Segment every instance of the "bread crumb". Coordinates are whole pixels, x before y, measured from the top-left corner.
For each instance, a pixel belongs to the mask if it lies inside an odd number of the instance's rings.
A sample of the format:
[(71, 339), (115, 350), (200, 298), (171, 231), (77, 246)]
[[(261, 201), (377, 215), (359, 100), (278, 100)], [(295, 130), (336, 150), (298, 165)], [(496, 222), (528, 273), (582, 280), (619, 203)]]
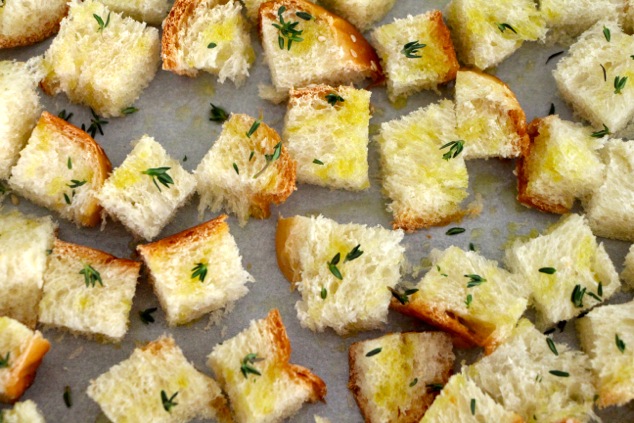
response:
[(68, 356), (69, 361), (70, 360), (72, 360), (78, 357), (83, 352), (84, 348), (85, 347), (81, 346), (77, 348)]
[[(224, 309), (219, 309), (209, 314), (208, 324), (204, 328), (203, 330), (208, 331), (213, 326), (217, 326), (225, 315), (231, 313), (235, 306), (235, 302), (229, 302)], [(226, 329), (226, 325), (223, 329)]]

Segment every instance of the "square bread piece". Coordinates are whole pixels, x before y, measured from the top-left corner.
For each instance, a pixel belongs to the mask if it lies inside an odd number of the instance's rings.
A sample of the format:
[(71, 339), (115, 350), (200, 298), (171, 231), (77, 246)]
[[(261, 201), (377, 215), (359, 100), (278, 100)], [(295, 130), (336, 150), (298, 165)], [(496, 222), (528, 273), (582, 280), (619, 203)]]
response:
[(536, 118), (529, 126), (530, 141), (516, 165), (516, 173), (518, 177), (518, 201), (527, 206), (536, 208), (542, 211), (561, 214), (568, 213), (573, 206), (576, 199), (583, 198), (602, 184), (604, 176), (605, 168), (597, 151), (603, 146), (603, 141), (592, 136), (592, 130), (578, 123), (562, 120), (556, 114), (543, 118)]
[(376, 22), (382, 19), (392, 8), (397, 0), (320, 0), (319, 3), (328, 9), (341, 16), (354, 25), (361, 31), (366, 31)]
[(457, 247), (450, 247), (444, 251), (432, 250), (430, 257), (433, 265), (416, 287), (418, 291), (410, 295), (405, 294), (406, 290), (399, 289), (395, 292), (391, 307), (402, 313), (416, 317), (456, 335), (468, 344), (484, 347), (487, 352), (491, 352), (508, 337), (527, 307), (527, 294), (521, 285), (519, 278), (500, 268), (495, 261), (489, 260), (472, 251), (466, 252)]
[(6, 110), (0, 122), (0, 181), (9, 178), (11, 168), (18, 159), (20, 150), (24, 147), (37, 121), (41, 108), (37, 87), (41, 77), (39, 67), (40, 59), (36, 58), (26, 62), (0, 61), (0, 109)]
[(394, 287), (400, 279), (400, 266), (404, 259), (404, 247), (400, 245), (404, 235), (401, 230), (391, 231), (378, 226), (373, 227), (357, 224), (341, 224), (320, 215), (316, 217), (296, 216), (292, 218), (281, 218), (278, 222), (276, 237), (276, 248), (278, 264), (282, 272), (289, 281), (297, 286), (303, 298), (295, 306), (301, 326), (320, 332), (329, 326), (339, 334), (343, 335), (353, 332), (380, 328), (387, 320), (390, 297), (389, 287)]
[(625, 261), (623, 266), (623, 270), (620, 275), (621, 280), (625, 283), (624, 288), (630, 290), (634, 290), (634, 245), (631, 245), (627, 254), (625, 258)]
[(42, 114), (25, 147), (20, 153), (19, 160), (12, 169), (9, 185), (18, 194), (37, 204), (58, 212), (60, 216), (83, 226), (95, 226), (100, 223), (102, 208), (96, 197), (112, 169), (111, 163), (102, 147), (88, 134), (64, 120), (45, 111)]
[(349, 387), (367, 423), (389, 422), (396, 423), (419, 422), (439, 391), (435, 387), (447, 383), (455, 360), (450, 336), (441, 332), (430, 332), (416, 333), (392, 333), (375, 339), (357, 342), (351, 345), (349, 351), (349, 362), (350, 370)]
[(79, 245), (67, 243), (56, 238), (44, 278), (43, 294), (39, 305), (40, 323), (56, 327), (61, 327), (80, 334), (120, 343), (127, 332), (130, 312), (141, 265), (140, 262), (117, 258), (104, 252)]
[(242, 85), (249, 74), (249, 67), (255, 60), (255, 54), (251, 44), (248, 24), (242, 13), (242, 4), (236, 0), (176, 0), (163, 26), (162, 47), (163, 69), (179, 74), (193, 77), (197, 75), (199, 70), (218, 75), (220, 84), (228, 78), (238, 86)]
[(199, 212), (201, 216), (208, 207), (214, 212), (224, 209), (237, 215), (241, 226), (245, 225), (250, 216), (261, 219), (270, 217), (270, 203), (281, 204), (295, 191), (296, 164), (292, 159), (277, 132), (260, 120), (241, 114), (232, 114), (228, 121), (224, 123), (221, 134), (204, 157), (194, 172), (197, 182), (197, 189), (200, 197)]
[(556, 343), (541, 333), (526, 319), (521, 319), (510, 338), (490, 355), (463, 369), (463, 373), (481, 389), (507, 410), (517, 413), (527, 422), (547, 422), (551, 423), (572, 422), (587, 422), (594, 419), (593, 407), (595, 391), (593, 375), (589, 367), (589, 358), (580, 351), (572, 350), (565, 344)]
[(44, 356), (50, 350), (50, 344), (39, 331), (33, 331), (16, 320), (3, 316), (0, 320), (0, 361), (2, 365), (0, 369), (0, 402), (14, 403), (33, 382), (38, 368)]
[(444, 22), (441, 11), (434, 10), (420, 15), (397, 19), (392, 23), (381, 26), (372, 31), (372, 41), (378, 52), (387, 80), (387, 87), (389, 99), (393, 102), (400, 98), (406, 97), (423, 90), (433, 90), (438, 91), (438, 86), (455, 79), (459, 66), (449, 31)]
[(634, 242), (634, 144), (620, 139), (613, 139), (608, 141), (600, 153), (606, 168), (604, 181), (583, 201), (583, 207), (593, 232), (598, 236)]
[(368, 177), (368, 151), (371, 92), (349, 86), (331, 87), (324, 84), (303, 89), (291, 90), (285, 121), (283, 137), (286, 143), (290, 154), (297, 162), (297, 182), (305, 183), (340, 189), (357, 190), (367, 189), (370, 185)]
[(472, 381), (463, 374), (456, 374), (451, 377), (424, 415), (420, 423), (478, 423), (485, 422), (508, 423), (524, 423), (523, 419), (518, 415), (505, 409), (484, 392)]
[(136, 348), (129, 358), (112, 367), (105, 373), (90, 382), (87, 393), (90, 398), (97, 402), (108, 419), (114, 423), (133, 422), (176, 423), (185, 423), (195, 418), (210, 419), (223, 423), (231, 421), (230, 413), (225, 399), (217, 383), (211, 378), (196, 370), (170, 336), (163, 336), (143, 347)]
[(52, 0), (8, 1), (4, 0), (0, 9), (0, 49), (31, 45), (43, 40), (55, 34), (59, 29), (59, 23), (65, 15), (68, 9), (67, 0)]
[(494, 2), (487, 0), (452, 0), (447, 7), (446, 15), (448, 24), (459, 59), (464, 64), (474, 66), (483, 70), (497, 65), (521, 47), (524, 41), (530, 41), (543, 40), (547, 30), (542, 15), (533, 0), (499, 0)]
[(167, 15), (170, 9), (172, 1), (168, 0), (98, 0), (107, 6), (112, 11), (120, 13), (125, 16), (128, 16), (139, 21), (145, 22), (151, 25), (159, 26)]
[(291, 352), (291, 346), (278, 310), (273, 308), (266, 318), (251, 322), (249, 327), (233, 337), (215, 346), (208, 357), (207, 365), (213, 370), (221, 386), (228, 397), (237, 423), (278, 423), (295, 414), (305, 402), (323, 401), (326, 395), (326, 385), (320, 378), (304, 367), (289, 363)]
[(376, 137), (380, 151), (383, 192), (391, 201), (386, 208), (394, 215), (393, 227), (411, 231), (435, 225), (443, 225), (461, 218), (467, 213), (459, 207), (461, 203), (467, 196), (468, 180), (467, 169), (463, 157), (460, 153), (462, 145), (456, 134), (456, 122), (453, 102), (449, 100), (442, 101), (417, 110), (399, 119), (381, 124), (380, 134)]
[(89, 106), (99, 115), (104, 117), (121, 116), (123, 109), (132, 105), (153, 78), (158, 68), (160, 57), (159, 53), (160, 47), (158, 30), (109, 10), (106, 6), (96, 0), (71, 0), (68, 16), (62, 21), (60, 30), (44, 56), (44, 67), (46, 74), (40, 85), (46, 93), (52, 95), (64, 92), (71, 101)]
[(594, 128), (601, 128), (605, 125), (611, 133), (624, 129), (634, 116), (634, 82), (632, 78), (634, 71), (634, 61), (627, 52), (634, 50), (634, 37), (623, 33), (616, 23), (609, 21), (600, 21), (579, 37), (576, 43), (571, 46), (566, 56), (558, 62), (557, 68), (552, 72), (561, 95), (572, 107), (576, 115), (588, 121)]
[[(353, 25), (323, 8), (305, 0), (275, 0), (264, 3), (259, 10), (259, 22), (260, 36), (265, 57), (270, 70), (272, 83), (279, 94), (286, 95), (291, 88), (323, 83), (335, 86), (357, 82), (369, 77), (375, 82), (380, 81), (383, 77), (378, 57), (372, 47)], [(285, 25), (294, 25), (292, 33), (283, 32), (278, 26), (285, 29)]]
[(26, 400), (26, 401), (15, 403), (12, 409), (7, 409), (0, 411), (0, 420), (4, 423), (45, 423), (45, 419), (38, 408), (35, 402), (31, 400)]
[(598, 243), (585, 218), (576, 214), (570, 214), (562, 217), (558, 222), (551, 226), (541, 236), (528, 240), (515, 240), (506, 250), (505, 262), (510, 270), (524, 280), (530, 293), (529, 300), (536, 310), (537, 314), (536, 326), (541, 330), (548, 329), (560, 321), (575, 317), (608, 299), (619, 289), (621, 284), (615, 268), (602, 243)]
[(254, 282), (253, 278), (242, 266), (240, 253), (233, 237), (229, 232), (229, 225), (225, 222), (227, 215), (222, 215), (214, 219), (166, 238), (149, 244), (139, 245), (137, 249), (149, 271), (154, 290), (166, 315), (169, 325), (185, 324), (206, 314), (225, 307), (246, 295), (248, 291), (246, 282)]
[(47, 256), (52, 248), (57, 225), (49, 216), (40, 218), (23, 215), (17, 211), (0, 213), (0, 288), (3, 293), (0, 297), (0, 316), (9, 316), (34, 329), (38, 319), (38, 304), (40, 300), (44, 274), (47, 262)]
[(460, 70), (457, 74), (455, 86), (455, 94), (457, 129), (457, 136), (464, 141), (464, 160), (496, 157), (507, 158), (513, 158), (518, 157), (529, 141), (527, 134), (526, 117), (522, 108), (509, 86), (496, 77), (485, 73), (473, 70)]
[(576, 326), (582, 348), (590, 357), (593, 370), (596, 377), (596, 383), (599, 397), (596, 401), (597, 406), (601, 408), (624, 405), (634, 399), (634, 302), (630, 301), (628, 303), (598, 307), (576, 322)]
[(122, 222), (135, 236), (143, 238), (149, 241), (158, 235), (174, 216), (177, 209), (184, 205), (196, 189), (196, 179), (183, 168), (178, 161), (170, 157), (161, 145), (148, 135), (135, 142), (132, 150), (121, 165), (113, 171), (98, 194), (98, 199), (108, 214)]

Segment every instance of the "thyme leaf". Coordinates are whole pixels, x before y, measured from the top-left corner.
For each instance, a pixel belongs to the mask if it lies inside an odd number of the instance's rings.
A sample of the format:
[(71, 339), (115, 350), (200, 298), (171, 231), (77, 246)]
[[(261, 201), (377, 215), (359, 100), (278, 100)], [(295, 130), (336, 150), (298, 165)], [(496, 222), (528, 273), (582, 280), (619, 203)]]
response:
[(157, 182), (157, 181), (166, 187), (170, 188), (169, 184), (174, 184), (172, 177), (166, 172), (172, 168), (169, 167), (161, 167), (157, 168), (150, 168), (140, 173), (144, 174), (149, 175), (152, 179), (155, 185), (160, 192), (161, 189)]

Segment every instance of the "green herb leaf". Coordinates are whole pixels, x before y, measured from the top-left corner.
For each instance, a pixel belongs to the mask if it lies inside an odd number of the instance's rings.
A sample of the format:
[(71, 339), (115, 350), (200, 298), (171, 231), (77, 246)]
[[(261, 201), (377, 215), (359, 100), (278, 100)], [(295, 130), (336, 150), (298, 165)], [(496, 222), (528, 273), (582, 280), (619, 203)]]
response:
[(558, 356), (559, 354), (557, 350), (556, 346), (554, 342), (551, 338), (546, 338), (546, 341), (550, 350), (552, 351), (555, 356)]
[(185, 155), (182, 160), (184, 162), (186, 162), (188, 159), (187, 155)]
[(330, 93), (325, 96), (325, 97), (327, 101), (330, 105), (334, 107), (337, 103), (338, 102), (342, 102), (346, 101), (339, 95), (335, 93)]
[(604, 130), (597, 131), (592, 133), (591, 136), (595, 138), (601, 138), (605, 136), (610, 135), (611, 133), (608, 127), (604, 124), (603, 125)]
[(139, 316), (142, 322), (146, 325), (150, 323), (154, 323), (155, 319), (152, 315), (153, 313), (157, 311), (157, 307), (152, 307), (139, 312)]
[(167, 393), (163, 390), (161, 390), (161, 398), (164, 410), (171, 413), (171, 409), (175, 406), (179, 404), (178, 403), (174, 401), (177, 395), (178, 395), (178, 391), (168, 398), (168, 397)]
[(71, 179), (71, 184), (68, 184), (66, 185), (72, 189), (74, 189), (80, 187), (86, 184), (88, 182), (85, 180), (79, 181), (73, 179), (72, 181)]
[(283, 15), (284, 11), (286, 10), (286, 6), (281, 6), (278, 11), (279, 24), (275, 23), (271, 24), (278, 30), (278, 42), (280, 49), (284, 49), (286, 44), (287, 50), (290, 50), (293, 42), (300, 42), (304, 40), (299, 36), (303, 34), (303, 30), (297, 30), (296, 28), (299, 22), (285, 22)]
[(66, 204), (70, 205), (71, 204), (71, 200), (69, 196), (65, 193), (64, 192), (63, 196)]
[(68, 112), (64, 109), (58, 113), (58, 117), (68, 122), (69, 122), (73, 115), (73, 113), (66, 113)]
[(486, 279), (476, 274), (466, 274), (463, 276), (469, 278), (469, 282), (467, 284), (467, 288), (470, 288), (478, 286), (487, 281), (486, 280)]
[(598, 296), (601, 297), (603, 296), (603, 286), (602, 282), (599, 282), (597, 290)]
[(102, 279), (100, 273), (90, 265), (84, 264), (83, 269), (78, 273), (84, 275), (84, 280), (87, 287), (95, 287), (97, 282), (103, 287)]
[(446, 235), (447, 235), (451, 236), (463, 233), (466, 231), (464, 228), (458, 227), (453, 227), (446, 231)]
[(574, 288), (571, 296), (571, 300), (575, 306), (575, 307), (580, 308), (584, 307), (583, 306), (583, 298), (586, 292), (586, 288), (581, 286), (582, 285), (577, 284)]
[(237, 164), (234, 162), (232, 165), (236, 173), (239, 175), (239, 170)]
[(71, 157), (68, 157), (67, 163), (67, 167), (69, 170), (72, 169), (72, 161)]
[(279, 159), (281, 155), (282, 147), (282, 143), (281, 141), (275, 145), (273, 154), (265, 154), (266, 165), (257, 173), (253, 176), (254, 179), (260, 176), (269, 166), (272, 162)]
[(469, 308), (473, 300), (473, 298), (472, 294), (468, 294), (466, 298), (465, 303), (466, 307)]
[(256, 120), (255, 120), (248, 132), (246, 134), (247, 137), (250, 138), (256, 132), (259, 127), (261, 123), (261, 121), (262, 120), (258, 119)]
[(550, 370), (549, 373), (555, 376), (562, 377), (569, 377), (569, 373), (564, 371), (556, 370)]
[(452, 158), (456, 158), (463, 150), (464, 146), (464, 140), (455, 140), (457, 141), (452, 141), (445, 144), (440, 147), (440, 151), (441, 150), (449, 147), (449, 151), (443, 154), (443, 159), (448, 161)]
[(364, 252), (360, 249), (360, 244), (359, 244), (353, 248), (346, 256), (344, 262), (352, 261), (356, 259), (361, 256)]
[(401, 51), (407, 58), (422, 58), (422, 56), (417, 54), (422, 49), (426, 47), (426, 44), (422, 44), (418, 42), (418, 40), (414, 41), (413, 41), (406, 43)]
[(543, 267), (538, 270), (539, 272), (551, 275), (555, 273), (556, 273), (556, 269), (551, 267)]
[(564, 52), (565, 51), (560, 51), (555, 53), (554, 53), (549, 56), (546, 61), (545, 64), (548, 64), (550, 60), (551, 60), (563, 54)]
[(366, 357), (371, 357), (378, 354), (382, 351), (382, 348), (380, 347), (372, 350), (365, 354)]
[(414, 387), (418, 382), (418, 378), (415, 378), (410, 382), (409, 387)]
[(0, 356), (0, 368), (6, 368), (10, 367), (9, 362), (10, 356), (10, 352), (7, 352), (6, 356), (3, 358), (4, 357)]
[(556, 112), (554, 103), (551, 103), (549, 111), (549, 115), (554, 115)]
[(64, 387), (63, 398), (65, 404), (67, 408), (71, 408), (72, 406), (72, 394), (70, 386), (69, 387), (68, 385)]
[(471, 251), (475, 252), (476, 250), (475, 246), (474, 244), (470, 242), (469, 245), (469, 251)]
[(207, 265), (201, 262), (199, 263), (198, 263), (191, 269), (192, 273), (191, 278), (194, 279), (198, 278), (200, 282), (204, 282), (205, 279), (208, 271)]
[(251, 365), (263, 360), (263, 358), (258, 358), (256, 353), (250, 353), (245, 356), (242, 360), (240, 370), (244, 377), (244, 378), (248, 378), (248, 375), (251, 374), (261, 376), (261, 373), (255, 368)]
[(419, 290), (415, 288), (413, 289), (407, 289), (402, 292), (397, 289), (396, 289), (389, 286), (386, 288), (391, 292), (393, 297), (399, 301), (400, 303), (404, 305), (409, 302), (409, 297), (419, 291)]
[(596, 300), (596, 301), (601, 302), (602, 300), (599, 296), (590, 291), (586, 291), (586, 295), (590, 296), (591, 297)]
[(337, 279), (342, 280), (343, 280), (343, 278), (337, 266), (340, 260), (340, 253), (337, 253), (332, 259), (332, 260), (327, 263), (330, 271)]
[(322, 287), (320, 295), (323, 301), (324, 300), (327, 298), (327, 289), (324, 287)]
[(604, 81), (607, 81), (607, 72), (604, 66), (605, 65), (600, 64), (601, 69), (602, 67), (603, 77)]
[(470, 402), (470, 406), (471, 414), (474, 415), (475, 415), (476, 407), (476, 399), (474, 398), (472, 398)]
[(102, 18), (98, 15), (97, 14), (93, 14), (93, 16), (97, 22), (99, 26), (98, 32), (100, 32), (102, 31), (109, 25), (111, 12), (109, 12), (107, 18), (108, 19), (104, 22)]
[(133, 114), (139, 111), (139, 109), (133, 106), (129, 106), (121, 110), (122, 114), (127, 115)]
[(213, 42), (212, 42), (208, 44), (207, 47), (208, 49), (212, 49), (217, 47), (217, 44)]
[(623, 89), (624, 89), (627, 82), (628, 78), (627, 76), (623, 77), (619, 76), (616, 76), (614, 80), (614, 87), (615, 89), (614, 94), (621, 94)]
[(444, 387), (444, 385), (440, 383), (431, 383), (426, 385), (426, 388), (434, 392), (440, 392)]
[(161, 191), (161, 189), (157, 182), (157, 181), (166, 187), (170, 188), (169, 184), (174, 184), (172, 177), (166, 172), (172, 168), (168, 167), (160, 167), (158, 168), (150, 168), (140, 173), (145, 174), (151, 176), (154, 183), (158, 190)]
[(218, 122), (223, 122), (227, 120), (228, 118), (228, 113), (223, 109), (214, 105), (213, 103), (210, 103), (211, 107), (210, 116), (209, 120), (211, 121)]
[(609, 43), (611, 40), (611, 34), (610, 29), (605, 26), (603, 28), (603, 33), (605, 38)]
[(296, 16), (304, 20), (309, 21), (313, 18), (310, 14), (306, 12), (300, 11), (301, 12), (296, 12)]
[(255, 152), (252, 150), (250, 153), (248, 161), (250, 162), (253, 159)]
[(508, 29), (514, 33), (517, 34), (517, 32), (510, 24), (506, 23), (497, 23), (497, 26), (500, 31), (501, 32), (503, 33)]
[(621, 353), (625, 353), (624, 352), (626, 348), (626, 345), (622, 339), (617, 335), (619, 334), (615, 334), (615, 343), (617, 347)]
[(90, 109), (92, 117), (91, 118), (91, 122), (90, 126), (86, 129), (85, 125), (82, 123), (81, 129), (87, 132), (92, 138), (96, 137), (97, 132), (103, 136), (104, 134), (102, 125), (105, 125), (109, 123), (107, 120), (101, 118), (95, 113), (93, 109)]
[(325, 164), (321, 161), (317, 159), (315, 159), (314, 158), (313, 163), (319, 165), (323, 165)]

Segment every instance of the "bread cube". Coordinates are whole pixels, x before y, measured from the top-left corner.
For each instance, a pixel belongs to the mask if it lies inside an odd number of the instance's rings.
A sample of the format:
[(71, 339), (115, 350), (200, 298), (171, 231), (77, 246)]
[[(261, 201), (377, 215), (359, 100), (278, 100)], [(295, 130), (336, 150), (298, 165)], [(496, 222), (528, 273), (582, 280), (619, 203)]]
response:
[(634, 49), (634, 36), (624, 34), (616, 23), (609, 21), (600, 21), (579, 37), (576, 43), (571, 46), (566, 56), (558, 62), (557, 68), (552, 72), (561, 95), (578, 116), (588, 121), (595, 128), (607, 127), (609, 131), (613, 133), (625, 128), (634, 116), (634, 82), (630, 79), (634, 71), (634, 61), (626, 52)]
[(463, 217), (467, 213), (459, 207), (461, 203), (467, 196), (468, 178), (466, 166), (461, 152), (463, 144), (458, 138), (455, 130), (456, 122), (453, 102), (449, 100), (442, 101), (417, 110), (399, 119), (381, 124), (381, 130), (377, 138), (381, 159), (382, 182), (385, 195), (391, 200), (387, 208), (392, 212), (394, 220), (393, 227), (411, 231), (435, 225), (443, 225)]
[(552, 43), (556, 42), (560, 44), (568, 45), (572, 44), (579, 35), (588, 29), (600, 19), (606, 19), (617, 21), (625, 6), (626, 0), (540, 0), (540, 10), (549, 30), (547, 38)]
[(376, 22), (382, 19), (392, 8), (397, 0), (320, 0), (320, 4), (337, 14), (341, 16), (357, 27), (360, 31), (366, 31)]
[(245, 283), (254, 281), (253, 277), (242, 267), (240, 253), (225, 221), (227, 216), (222, 215), (214, 219), (171, 236), (152, 243), (138, 246), (137, 250), (149, 270), (152, 284), (170, 325), (185, 324), (206, 314), (224, 307), (247, 294), (248, 290)]
[(494, 76), (473, 70), (462, 70), (457, 73), (455, 88), (455, 94), (457, 129), (457, 137), (464, 141), (464, 160), (483, 158), (487, 159), (492, 157), (509, 158), (518, 157), (529, 141), (527, 134), (526, 117), (524, 112), (514, 94), (506, 84)]
[(631, 245), (625, 259), (625, 261), (623, 266), (623, 270), (620, 275), (621, 280), (625, 283), (624, 288), (630, 290), (634, 290), (634, 245)]
[(440, 332), (431, 332), (415, 333), (390, 333), (379, 338), (354, 343), (350, 346), (349, 355), (350, 375), (349, 386), (362, 413), (366, 422), (406, 422), (419, 421), (433, 401), (438, 391), (434, 386), (446, 384), (449, 378), (455, 358), (450, 336)]
[(4, 423), (45, 423), (44, 415), (42, 415), (35, 402), (27, 399), (26, 401), (15, 403), (12, 409), (0, 411), (0, 417)]
[(634, 399), (634, 322), (632, 318), (634, 314), (634, 301), (622, 304), (601, 306), (593, 310), (584, 317), (575, 321), (582, 349), (590, 356), (599, 398), (595, 401), (599, 408), (603, 408), (615, 405), (624, 405)]
[(96, 114), (104, 117), (121, 116), (125, 108), (133, 104), (155, 75), (160, 59), (159, 52), (160, 48), (158, 30), (109, 10), (104, 4), (94, 0), (71, 0), (68, 16), (62, 21), (59, 34), (53, 41), (45, 54), (43, 63), (46, 74), (40, 85), (47, 94), (54, 95), (64, 92), (72, 102), (83, 104), (93, 109)]
[(214, 419), (220, 422), (231, 422), (230, 414), (226, 401), (217, 383), (211, 378), (198, 371), (186, 358), (171, 336), (163, 336), (143, 347), (136, 348), (129, 358), (112, 367), (105, 373), (90, 382), (87, 393), (90, 398), (97, 402), (108, 419), (114, 423), (127, 421), (173, 423), (185, 423), (195, 418)]
[(242, 114), (232, 114), (228, 121), (224, 123), (221, 134), (204, 157), (194, 172), (197, 182), (197, 189), (200, 196), (199, 212), (201, 216), (208, 207), (213, 213), (222, 209), (236, 214), (241, 226), (245, 225), (250, 216), (261, 219), (270, 217), (270, 203), (281, 204), (295, 191), (296, 166), (276, 131), (261, 121)]
[(39, 331), (33, 331), (21, 323), (9, 317), (3, 316), (0, 320), (0, 359), (3, 364), (0, 368), (0, 402), (14, 403), (33, 382), (38, 368), (44, 356), (50, 350), (50, 344)]
[(165, 225), (169, 223), (175, 214), (177, 209), (184, 205), (196, 188), (196, 180), (191, 174), (184, 170), (178, 161), (170, 157), (161, 145), (148, 135), (144, 135), (134, 145), (133, 149), (120, 166), (113, 171), (98, 194), (98, 199), (109, 215), (121, 221), (135, 236), (143, 238), (149, 241), (158, 235)]
[(209, 355), (207, 364), (214, 372), (220, 384), (227, 395), (233, 409), (234, 418), (237, 423), (280, 422), (296, 413), (305, 401), (313, 402), (324, 399), (326, 392), (326, 385), (321, 379), (306, 368), (289, 363), (291, 352), (291, 346), (278, 310), (273, 308), (266, 318), (251, 322), (248, 328), (235, 336), (215, 346)]
[(368, 170), (368, 151), (370, 111), (370, 92), (362, 89), (357, 89), (347, 86), (331, 87), (324, 84), (303, 89), (291, 90), (285, 121), (283, 137), (286, 143), (290, 154), (297, 162), (297, 178), (298, 182), (349, 190), (361, 190), (369, 187)]
[(392, 23), (381, 26), (372, 31), (372, 37), (373, 43), (377, 50), (387, 79), (388, 96), (393, 102), (400, 98), (409, 96), (419, 91), (430, 89), (438, 91), (438, 86), (454, 79), (459, 66), (454, 50), (449, 31), (445, 25), (440, 11), (435, 10), (419, 15), (396, 20)]
[(29, 327), (34, 329), (37, 322), (38, 309), (43, 283), (43, 276), (46, 268), (47, 256), (52, 248), (57, 225), (50, 217), (32, 217), (23, 215), (17, 211), (0, 213), (0, 287), (4, 294), (0, 296), (0, 316), (8, 316), (19, 321)]
[(634, 242), (634, 145), (629, 142), (618, 139), (608, 140), (601, 152), (601, 156), (605, 165), (605, 179), (582, 203), (593, 232), (598, 236)]
[(592, 409), (595, 392), (594, 379), (588, 365), (588, 357), (580, 351), (572, 350), (566, 344), (554, 342), (540, 332), (526, 319), (521, 319), (510, 338), (490, 355), (463, 369), (463, 373), (481, 389), (507, 410), (517, 413), (526, 421), (539, 422), (589, 422), (594, 415)]
[(9, 179), (11, 167), (16, 163), (20, 151), (26, 143), (40, 113), (41, 108), (39, 96), (37, 90), (38, 82), (41, 76), (38, 69), (39, 65), (39, 59), (32, 59), (26, 62), (0, 61), (0, 108), (6, 111), (6, 116), (0, 124), (0, 180)]
[(98, 0), (102, 3), (106, 5), (109, 9), (113, 11), (140, 21), (146, 22), (151, 25), (159, 26), (167, 15), (171, 6), (171, 0), (137, 0), (133, 1), (125, 0)]
[(451, 377), (424, 415), (420, 423), (478, 423), (482, 421), (488, 421), (500, 423), (524, 423), (523, 419), (518, 415), (505, 409), (484, 392), (472, 381), (463, 374), (456, 374)]
[(452, 0), (447, 7), (446, 16), (458, 57), (464, 64), (474, 66), (482, 70), (496, 66), (521, 47), (524, 41), (530, 41), (543, 40), (547, 31), (544, 19), (533, 0), (500, 0), (493, 2), (486, 0)]
[(8, 1), (4, 0), (0, 9), (0, 49), (31, 45), (43, 40), (53, 35), (58, 32), (61, 20), (66, 14), (68, 9), (67, 0), (23, 1)]
[(490, 353), (509, 336), (526, 308), (528, 293), (523, 290), (517, 277), (498, 267), (497, 262), (486, 259), (473, 251), (466, 252), (457, 247), (450, 247), (444, 251), (432, 250), (430, 257), (433, 265), (416, 287), (418, 291), (409, 296), (398, 289), (392, 300), (392, 308), (440, 327), (462, 339), (465, 343), (483, 347)]
[(95, 226), (100, 223), (102, 209), (96, 197), (112, 169), (111, 163), (101, 146), (85, 132), (62, 119), (47, 112), (43, 112), (25, 147), (20, 154), (19, 160), (13, 168), (9, 184), (14, 191), (35, 203), (56, 211), (63, 217), (83, 226)]
[[(260, 36), (265, 57), (271, 73), (271, 79), (276, 91), (282, 96), (287, 95), (291, 88), (323, 83), (335, 86), (357, 82), (369, 77), (376, 82), (382, 80), (383, 76), (378, 57), (372, 47), (353, 25), (323, 8), (305, 0), (275, 0), (263, 4), (259, 11), (259, 20)], [(284, 25), (294, 25), (292, 34), (277, 28), (275, 25), (284, 28)]]
[(118, 258), (98, 250), (79, 245), (67, 243), (57, 239), (48, 260), (48, 264), (44, 279), (43, 294), (39, 305), (40, 323), (51, 326), (65, 328), (75, 333), (116, 342), (121, 341), (127, 332), (130, 312), (141, 265), (139, 262)]
[[(278, 220), (276, 236), (276, 248), (278, 264), (285, 277), (297, 286), (302, 298), (295, 306), (301, 326), (320, 332), (329, 326), (341, 335), (353, 332), (380, 328), (386, 321), (390, 299), (389, 287), (393, 288), (400, 280), (400, 266), (404, 259), (404, 248), (400, 245), (404, 232), (387, 230), (381, 227), (369, 227), (357, 224), (340, 224), (323, 216), (311, 217), (296, 216)], [(364, 298), (355, 302), (354, 298)]]
[(201, 70), (218, 75), (221, 84), (228, 78), (238, 86), (244, 82), (249, 73), (249, 68), (256, 58), (251, 43), (248, 25), (241, 13), (242, 5), (236, 0), (225, 1), (213, 0), (176, 0), (163, 26), (162, 47), (163, 69), (182, 75), (193, 77)]
[(531, 293), (529, 300), (535, 308), (537, 313), (536, 327), (541, 330), (554, 326), (557, 322), (570, 319), (610, 298), (620, 287), (619, 277), (603, 245), (598, 243), (585, 218), (575, 213), (565, 216), (536, 238), (525, 241), (517, 239), (506, 249), (506, 263), (509, 269), (523, 279)]
[(518, 201), (525, 205), (547, 212), (563, 214), (568, 213), (573, 206), (576, 199), (583, 198), (602, 184), (604, 176), (605, 168), (597, 151), (603, 146), (602, 141), (592, 137), (592, 130), (577, 123), (562, 120), (556, 114), (547, 117), (535, 119), (529, 126), (530, 141), (516, 165), (516, 173), (518, 177)]

